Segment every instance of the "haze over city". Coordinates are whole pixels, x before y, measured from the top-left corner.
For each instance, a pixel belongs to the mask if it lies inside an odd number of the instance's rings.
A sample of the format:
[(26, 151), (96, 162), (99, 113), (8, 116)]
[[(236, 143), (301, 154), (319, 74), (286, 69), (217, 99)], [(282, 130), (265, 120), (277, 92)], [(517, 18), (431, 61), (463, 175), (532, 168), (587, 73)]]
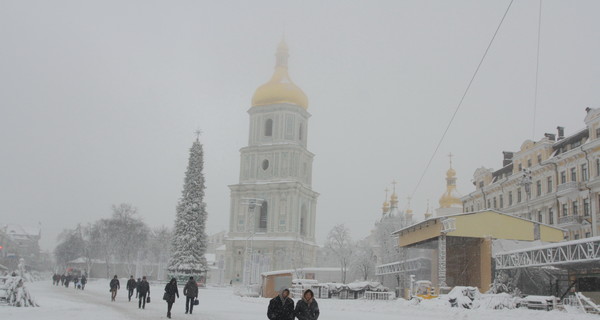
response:
[[(111, 216), (111, 204), (132, 203), (150, 226), (172, 225), (195, 130), (200, 129), (205, 155), (206, 197), (209, 234), (229, 229), (230, 192), (227, 186), (239, 182), (240, 148), (247, 146), (250, 101), (256, 88), (272, 77), (276, 47), (284, 36), (289, 48), (289, 76), (308, 96), (310, 114), (308, 149), (315, 154), (312, 188), (320, 194), (317, 207), (317, 242), (322, 243), (333, 225), (344, 222), (356, 239), (366, 236), (379, 217), (386, 190), (395, 179), (401, 207), (405, 209), (421, 175), (506, 8), (506, 2), (454, 1), (339, 1), (179, 2), (115, 1), (89, 2), (67, 1), (39, 2), (5, 1), (0, 2), (0, 217), (3, 222), (42, 226), (42, 249), (53, 250), (57, 235), (65, 228)], [(600, 92), (597, 88), (600, 65), (594, 61), (600, 55), (598, 1), (563, 2), (546, 0), (540, 38), (539, 80), (535, 125), (533, 131), (538, 21), (538, 2), (515, 1), (466, 98), (410, 205), (420, 220), (429, 202), (433, 212), (444, 189), (449, 152), (455, 155), (452, 163), (457, 172), (459, 192), (465, 195), (475, 190), (470, 179), (478, 167), (501, 168), (503, 151), (517, 151), (526, 139), (540, 140), (546, 132), (554, 133), (560, 124), (569, 135), (584, 128), (585, 107), (599, 107)]]

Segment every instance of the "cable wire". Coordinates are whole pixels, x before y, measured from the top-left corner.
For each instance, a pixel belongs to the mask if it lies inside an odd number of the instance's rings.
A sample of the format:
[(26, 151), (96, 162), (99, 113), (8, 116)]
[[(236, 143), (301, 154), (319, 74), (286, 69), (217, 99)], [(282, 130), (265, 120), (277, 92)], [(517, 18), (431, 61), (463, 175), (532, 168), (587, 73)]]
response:
[(414, 197), (420, 185), (441, 145), (455, 118), (465, 98), (468, 93), (470, 88), (480, 69), (505, 19), (514, 1), (515, 0), (511, 0), (506, 9), (491, 39), (488, 44), (486, 49), (465, 90), (449, 121), (426, 166), (418, 182), (411, 195), (411, 197)]

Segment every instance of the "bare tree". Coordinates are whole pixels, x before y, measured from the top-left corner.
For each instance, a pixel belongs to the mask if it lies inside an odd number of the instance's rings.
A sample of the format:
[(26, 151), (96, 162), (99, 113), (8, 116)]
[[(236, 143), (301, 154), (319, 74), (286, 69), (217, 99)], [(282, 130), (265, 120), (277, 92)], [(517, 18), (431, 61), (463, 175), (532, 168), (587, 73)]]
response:
[(340, 224), (333, 227), (330, 231), (327, 237), (326, 248), (332, 252), (338, 259), (341, 269), (341, 279), (342, 283), (346, 283), (347, 272), (350, 264), (353, 251), (353, 245), (349, 230), (344, 224)]
[(362, 240), (357, 243), (355, 252), (353, 256), (351, 265), (354, 272), (364, 281), (368, 280), (369, 276), (372, 275), (375, 267), (375, 255), (373, 247), (366, 240)]

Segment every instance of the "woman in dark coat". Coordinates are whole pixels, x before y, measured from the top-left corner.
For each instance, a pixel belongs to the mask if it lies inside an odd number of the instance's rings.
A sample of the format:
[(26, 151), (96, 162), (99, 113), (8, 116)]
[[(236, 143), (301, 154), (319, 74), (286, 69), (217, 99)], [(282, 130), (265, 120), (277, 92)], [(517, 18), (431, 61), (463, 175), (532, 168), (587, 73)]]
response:
[(273, 320), (294, 320), (294, 302), (289, 296), (290, 293), (288, 289), (284, 289), (278, 296), (270, 300), (267, 312), (268, 319)]
[(295, 310), (295, 315), (298, 320), (317, 320), (320, 314), (318, 305), (314, 297), (314, 293), (309, 289), (304, 292), (303, 297), (300, 301), (297, 302)]
[(172, 306), (175, 301), (176, 297), (179, 298), (179, 294), (177, 284), (176, 278), (172, 278), (170, 282), (165, 286), (165, 293), (163, 299), (167, 302), (168, 306), (167, 318), (171, 318), (171, 312)]

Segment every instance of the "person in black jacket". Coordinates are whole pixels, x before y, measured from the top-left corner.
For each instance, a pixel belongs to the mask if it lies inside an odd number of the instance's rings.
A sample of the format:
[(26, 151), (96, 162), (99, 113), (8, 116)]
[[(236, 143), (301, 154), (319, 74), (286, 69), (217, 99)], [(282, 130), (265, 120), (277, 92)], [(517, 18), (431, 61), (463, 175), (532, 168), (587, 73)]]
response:
[(134, 278), (132, 274), (126, 285), (126, 289), (128, 290), (128, 298), (130, 302), (133, 295), (133, 293), (137, 286), (136, 280)]
[(137, 286), (138, 298), (139, 299), (138, 308), (140, 308), (145, 309), (146, 299), (148, 295), (149, 298), (150, 294), (150, 287), (145, 275), (142, 279)]
[(115, 301), (117, 293), (117, 289), (118, 291), (120, 288), (120, 283), (116, 274), (113, 279), (110, 282), (111, 301)]
[(167, 318), (171, 318), (171, 312), (172, 306), (175, 301), (175, 297), (179, 298), (179, 294), (177, 284), (176, 278), (172, 278), (170, 282), (165, 286), (165, 293), (163, 299), (167, 302), (168, 306)]
[(86, 282), (87, 284), (87, 279), (85, 275), (82, 275), (81, 279), (80, 283), (81, 281), (81, 290), (84, 290), (85, 288)]
[(295, 310), (295, 315), (298, 320), (317, 320), (320, 314), (318, 305), (314, 297), (314, 293), (309, 289), (304, 292), (303, 297), (300, 301), (297, 302)]
[(273, 320), (294, 320), (294, 302), (289, 296), (290, 293), (288, 289), (284, 289), (278, 296), (270, 300), (267, 312), (268, 319)]
[(141, 278), (138, 278), (136, 284), (136, 299), (139, 298), (138, 295), (139, 297), (139, 293), (138, 289), (141, 282)]
[(192, 314), (193, 309), (194, 305), (194, 301), (198, 296), (198, 287), (196, 282), (194, 279), (194, 277), (190, 277), (184, 288), (183, 294), (186, 296), (186, 314)]

